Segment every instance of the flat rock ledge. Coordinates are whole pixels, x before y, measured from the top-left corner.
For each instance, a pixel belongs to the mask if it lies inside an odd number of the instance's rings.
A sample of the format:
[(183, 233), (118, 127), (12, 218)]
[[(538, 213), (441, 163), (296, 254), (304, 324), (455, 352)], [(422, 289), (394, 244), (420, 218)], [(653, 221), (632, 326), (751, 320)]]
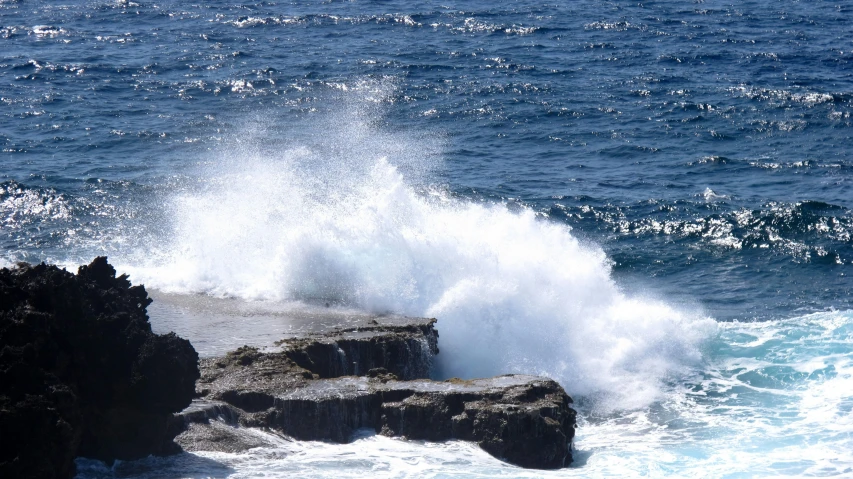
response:
[(220, 357), (200, 361), (201, 378), (197, 384), (198, 398), (175, 418), (174, 428), (181, 433), (174, 440), (187, 451), (213, 450), (235, 452), (264, 445), (264, 438), (247, 428), (259, 428), (300, 440), (317, 440), (344, 443), (351, 441), (357, 430), (367, 428), (385, 436), (434, 441), (457, 439), (475, 442), (495, 457), (523, 467), (542, 469), (562, 468), (572, 462), (571, 448), (577, 414), (570, 406), (572, 400), (556, 382), (546, 378), (511, 374), (487, 379), (434, 381), (426, 379), (438, 348), (434, 319), (376, 316), (352, 327), (280, 341), (278, 350), (264, 351), (246, 346)]

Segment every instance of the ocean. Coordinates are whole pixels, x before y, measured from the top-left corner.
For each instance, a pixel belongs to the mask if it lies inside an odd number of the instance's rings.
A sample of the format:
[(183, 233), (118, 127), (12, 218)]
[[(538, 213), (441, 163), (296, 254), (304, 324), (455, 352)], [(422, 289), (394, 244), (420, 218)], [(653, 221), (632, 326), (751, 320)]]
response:
[(175, 331), (191, 340), (202, 356), (277, 339), (274, 309), (329, 303), (331, 307), (435, 317), (441, 338), (435, 378), (478, 377), (515, 372), (554, 377), (574, 398), (579, 417), (573, 465), (560, 471), (528, 471), (504, 464), (466, 442), (424, 443), (365, 434), (349, 445), (289, 441), (239, 454), (202, 453), (107, 464), (79, 458), (78, 478), (576, 477), (853, 477), (853, 2), (671, 0), (542, 2), (430, 1), (204, 1), (0, 0), (0, 267), (22, 261), (59, 263), (72, 271), (101, 254), (155, 297), (149, 312), (155, 332)]

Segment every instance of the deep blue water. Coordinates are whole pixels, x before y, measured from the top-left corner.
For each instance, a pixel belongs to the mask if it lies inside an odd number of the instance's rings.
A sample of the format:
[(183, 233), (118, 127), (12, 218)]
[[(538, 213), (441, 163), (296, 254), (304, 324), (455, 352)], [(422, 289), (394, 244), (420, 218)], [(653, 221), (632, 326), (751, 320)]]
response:
[[(62, 259), (70, 247), (68, 229), (95, 236), (116, 219), (104, 207), (126, 216), (140, 215), (147, 194), (203, 159), (253, 114), (267, 118), (265, 137), (282, 138), (296, 119), (329, 108), (341, 85), (382, 78), (396, 86), (374, 120), (390, 130), (426, 132), (442, 141), (442, 165), (433, 178), (461, 196), (528, 206), (605, 247), (618, 275), (670, 294), (687, 295), (718, 318), (785, 317), (791, 312), (851, 307), (853, 168), (850, 115), (853, 98), (853, 6), (847, 2), (625, 2), (513, 3), (347, 2), (262, 2), (239, 5), (228, 2), (18, 2), (0, 3), (0, 64), (3, 248), (14, 259)], [(16, 200), (28, 191), (72, 209), (68, 216), (16, 211)]]
[[(578, 256), (567, 237), (606, 255), (590, 276), (610, 276), (623, 294), (649, 298), (721, 321), (777, 321), (784, 337), (795, 327), (783, 322), (816, 312), (853, 310), (853, 1), (658, 1), (488, 2), (358, 1), (292, 2), (0, 1), (0, 246), (3, 262), (47, 260), (72, 265), (106, 254), (157, 290), (269, 299), (332, 298), (366, 308), (376, 304), (422, 315), (437, 309), (453, 290), (443, 272), (454, 265), (526, 278), (508, 290), (524, 294), (557, 288), (531, 303), (504, 301), (506, 291), (467, 293), (472, 297), (495, 296), (473, 315), (484, 320), (529, 308), (550, 319), (548, 305), (567, 308), (590, 295), (560, 297), (559, 287), (600, 283), (562, 281), (560, 261)], [(496, 240), (487, 247), (466, 236), (453, 237), (467, 222), (434, 204), (441, 201), (510, 211), (518, 220), (469, 208), (459, 215)], [(392, 173), (375, 173), (380, 157), (402, 173), (406, 190), (421, 198), (439, 197), (429, 207), (394, 195), (375, 185), (366, 194), (358, 184), (397, 181)], [(553, 269), (544, 260), (526, 269), (489, 266), (525, 245), (555, 259)], [(299, 284), (228, 263), (283, 265), (311, 273)], [(732, 344), (752, 344), (729, 329), (705, 361), (729, 363)], [(398, 205), (394, 222), (366, 221), (370, 228), (347, 223), (365, 210), (386, 212), (377, 205)], [(529, 213), (540, 223), (570, 226), (571, 237), (524, 222)], [(377, 296), (379, 269), (395, 279), (389, 294)], [(699, 383), (740, 373), (717, 364)], [(825, 355), (849, 354), (847, 326), (833, 340), (843, 348)], [(349, 231), (321, 248), (307, 239)], [(465, 263), (480, 247), (496, 256)], [(778, 387), (810, 391), (799, 378)], [(166, 280), (165, 266), (187, 272)], [(665, 338), (648, 348), (668, 349)], [(301, 240), (282, 240), (298, 229)], [(224, 233), (228, 225), (245, 233)]]

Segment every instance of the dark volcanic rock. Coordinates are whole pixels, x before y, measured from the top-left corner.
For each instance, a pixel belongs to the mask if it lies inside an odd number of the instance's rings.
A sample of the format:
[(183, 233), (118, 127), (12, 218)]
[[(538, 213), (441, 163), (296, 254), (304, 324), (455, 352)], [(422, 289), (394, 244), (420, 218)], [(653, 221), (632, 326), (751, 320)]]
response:
[(508, 462), (524, 467), (546, 469), (560, 468), (571, 462), (571, 449), (577, 413), (570, 407), (572, 400), (556, 382), (542, 377), (515, 375), (497, 377), (464, 381), (454, 380), (441, 383), (431, 381), (389, 382), (377, 388), (383, 398), (405, 395), (405, 399), (389, 402), (383, 401), (377, 429), (384, 435), (429, 440), (463, 439), (476, 442), (487, 452)]
[(571, 400), (556, 382), (540, 377), (510, 375), (491, 378), (465, 381), (455, 380), (440, 382), (427, 380), (391, 381), (351, 377), (313, 381), (304, 387), (277, 395), (271, 409), (245, 415), (240, 422), (246, 425), (271, 427), (298, 439), (348, 442), (354, 431), (360, 428), (372, 428), (384, 435), (434, 441), (458, 439), (476, 442), (486, 451), (511, 463), (526, 467), (547, 469), (562, 467), (571, 461), (570, 446), (574, 433), (575, 413), (570, 407)]
[[(569, 406), (571, 400), (556, 382), (540, 377), (512, 375), (487, 379), (436, 381), (425, 379), (401, 381), (397, 377), (409, 377), (415, 369), (386, 359), (400, 357), (399, 349), (413, 341), (428, 341), (434, 320), (426, 320), (425, 328), (409, 326), (399, 330), (387, 325), (371, 337), (371, 331), (359, 330), (359, 339), (364, 344), (348, 347), (347, 351), (359, 351), (360, 357), (378, 358), (367, 365), (355, 365), (369, 377), (324, 378), (335, 360), (324, 360), (334, 352), (330, 344), (340, 345), (351, 331), (326, 334), (320, 338), (284, 342), (282, 351), (265, 353), (250, 347), (241, 348), (221, 358), (202, 360), (199, 387), (206, 398), (181, 414), (187, 430), (176, 439), (187, 451), (212, 446), (217, 450), (238, 449), (245, 446), (245, 440), (238, 436), (240, 429), (248, 427), (266, 428), (302, 440), (350, 441), (357, 429), (370, 428), (383, 435), (435, 441), (458, 439), (477, 442), (485, 451), (514, 464), (536, 468), (559, 468), (571, 462), (571, 443), (574, 435), (575, 411)], [(223, 424), (236, 425), (232, 438)], [(382, 338), (391, 338), (390, 345), (383, 345)], [(321, 374), (310, 369), (319, 363)], [(339, 361), (344, 372), (348, 361)], [(344, 351), (339, 356), (352, 357)], [(399, 351), (387, 354), (389, 348)], [(325, 351), (312, 354), (304, 351)], [(316, 359), (306, 360), (303, 354)]]
[(0, 477), (60, 478), (73, 476), (73, 458), (78, 455), (105, 460), (130, 459), (176, 451), (169, 428), (172, 414), (189, 405), (195, 390), (194, 383), (199, 376), (196, 353), (189, 342), (171, 334), (159, 336), (152, 333), (145, 309), (151, 302), (143, 286), (132, 286), (125, 276), (115, 277), (115, 271), (102, 256), (74, 275), (54, 266), (39, 265), (0, 270), (0, 455)]
[(438, 333), (434, 328), (435, 319), (412, 318), (400, 316), (377, 316), (355, 327), (339, 328), (323, 333), (307, 333), (298, 338), (283, 340), (275, 343), (283, 348), (286, 355), (298, 365), (317, 374), (322, 378), (329, 378), (350, 375), (364, 375), (375, 369), (382, 369), (402, 379), (412, 379), (428, 377), (432, 368), (433, 357), (438, 353)]

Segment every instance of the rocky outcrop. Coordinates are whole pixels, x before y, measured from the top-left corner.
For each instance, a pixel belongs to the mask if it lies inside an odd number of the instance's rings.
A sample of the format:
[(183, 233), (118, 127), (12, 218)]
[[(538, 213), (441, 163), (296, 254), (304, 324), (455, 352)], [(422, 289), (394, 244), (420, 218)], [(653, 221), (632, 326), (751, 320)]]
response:
[(190, 343), (172, 334), (153, 335), (145, 309), (151, 302), (143, 286), (132, 286), (125, 276), (117, 276), (105, 258), (98, 258), (75, 275), (45, 264), (0, 270), (0, 477), (64, 478), (73, 476), (76, 455), (112, 462), (186, 450), (236, 452), (293, 439), (349, 442), (358, 429), (368, 428), (382, 435), (432, 441), (455, 439), (473, 441), (493, 455), (516, 465), (535, 468), (558, 468), (570, 463), (576, 415), (569, 398), (557, 383), (542, 377), (512, 375), (486, 379), (435, 381), (428, 379), (439, 344), (434, 319), (328, 311), (297, 314), (297, 325), (275, 347), (263, 350), (247, 346), (201, 362)]
[(187, 407), (195, 393), (195, 382), (199, 375), (196, 353), (190, 343), (172, 334), (158, 335), (153, 334), (145, 310), (151, 302), (143, 286), (132, 286), (125, 275), (117, 277), (105, 257), (100, 257), (74, 275), (54, 266), (21, 264), (16, 268), (0, 270), (0, 432), (0, 477), (63, 478), (73, 476), (74, 460), (77, 455), (106, 460), (127, 459), (178, 451), (171, 439), (177, 431), (172, 430), (172, 413)]
[(281, 350), (264, 352), (252, 347), (243, 347), (222, 357), (203, 360), (201, 364), (202, 376), (198, 386), (204, 399), (199, 400), (179, 416), (183, 433), (175, 440), (187, 450), (215, 450), (236, 451), (255, 443), (247, 440), (246, 428), (263, 428), (301, 440), (350, 441), (357, 429), (369, 428), (383, 435), (435, 441), (454, 439), (473, 441), (495, 456), (520, 466), (547, 469), (563, 467), (570, 462), (576, 415), (570, 406), (571, 400), (557, 383), (542, 377), (512, 375), (486, 379), (435, 381), (426, 379), (428, 369), (418, 364), (426, 360), (430, 365), (437, 350), (434, 321), (414, 318), (396, 319), (396, 325), (378, 316), (372, 324), (281, 342)]
[(492, 378), (469, 380), (394, 382), (389, 382), (378, 388), (373, 388), (382, 398), (379, 417), (374, 427), (383, 435), (435, 441), (454, 439), (473, 441), (490, 454), (522, 467), (545, 469), (561, 468), (572, 461), (571, 448), (576, 422), (576, 413), (570, 406), (572, 400), (556, 382), (542, 377), (515, 375), (509, 375)]

